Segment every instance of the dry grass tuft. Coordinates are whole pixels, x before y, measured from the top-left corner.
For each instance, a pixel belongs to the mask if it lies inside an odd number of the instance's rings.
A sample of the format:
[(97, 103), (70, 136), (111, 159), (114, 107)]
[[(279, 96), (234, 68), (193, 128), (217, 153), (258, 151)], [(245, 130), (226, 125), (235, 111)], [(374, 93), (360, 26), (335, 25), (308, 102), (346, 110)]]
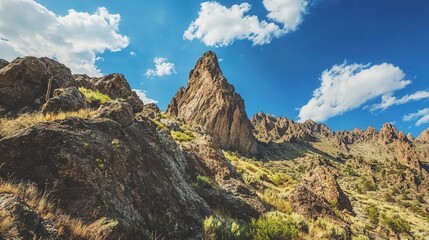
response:
[(58, 120), (62, 120), (73, 117), (82, 118), (89, 118), (95, 115), (97, 111), (89, 109), (82, 109), (82, 110), (70, 112), (62, 112), (55, 114), (49, 114), (43, 115), (42, 113), (24, 114), (14, 119), (6, 118), (0, 118), (0, 137), (4, 137), (16, 131), (33, 125), (38, 123), (45, 122), (49, 122)]
[[(56, 205), (48, 193), (39, 191), (35, 185), (23, 183), (15, 183), (13, 182), (0, 180), (0, 194), (12, 194), (17, 196), (32, 209), (36, 211), (40, 217), (46, 220), (52, 221), (58, 231), (58, 238), (63, 239), (103, 239), (103, 236), (99, 236), (100, 229), (106, 229), (106, 226), (111, 227), (119, 224), (115, 221), (102, 218), (89, 225), (85, 224), (79, 219), (73, 218), (63, 213)], [(5, 236), (12, 237), (17, 235), (16, 224), (16, 219), (4, 210), (0, 210), (0, 239)]]

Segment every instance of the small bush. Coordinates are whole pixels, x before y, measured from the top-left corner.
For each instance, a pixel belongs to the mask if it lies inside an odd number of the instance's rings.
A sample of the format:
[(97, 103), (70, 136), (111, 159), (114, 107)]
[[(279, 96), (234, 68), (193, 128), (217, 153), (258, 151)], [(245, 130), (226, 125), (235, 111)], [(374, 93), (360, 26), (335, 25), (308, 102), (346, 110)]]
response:
[(98, 92), (100, 91), (94, 91), (86, 88), (81, 87), (79, 90), (82, 94), (84, 94), (86, 100), (90, 105), (95, 106), (96, 106), (111, 100), (111, 99), (108, 95)]
[(387, 193), (386, 192), (383, 196), (384, 200), (391, 203), (395, 202), (395, 200), (392, 196), (391, 194)]
[(364, 190), (369, 191), (375, 191), (377, 190), (377, 186), (374, 182), (369, 180), (365, 177), (362, 177), (361, 179), (361, 183), (363, 187)]
[(397, 234), (405, 233), (411, 235), (411, 228), (408, 222), (397, 215), (396, 215), (392, 217), (386, 217), (385, 215), (382, 223), (389, 228), (394, 232)]
[(297, 239), (299, 230), (303, 228), (305, 225), (303, 218), (297, 215), (286, 215), (276, 211), (277, 212), (270, 212), (265, 214), (258, 219), (251, 222), (250, 232), (252, 239), (257, 240), (271, 240), (286, 239), (288, 240), (293, 239)]
[(212, 216), (206, 217), (203, 223), (204, 236), (203, 239), (206, 240), (214, 240), (223, 239), (234, 240), (245, 239), (247, 234), (248, 230), (247, 226), (243, 223), (239, 223), (239, 222), (233, 219), (226, 217), (221, 218), (216, 216)]
[(183, 132), (177, 131), (171, 131), (171, 133), (170, 133), (174, 140), (177, 141), (181, 142), (190, 141), (194, 139), (194, 136), (193, 135), (189, 135)]
[(196, 176), (198, 186), (202, 188), (212, 188), (215, 184), (215, 182), (213, 180), (206, 176), (198, 175), (197, 174), (197, 178)]
[(365, 210), (365, 211), (369, 218), (371, 223), (375, 225), (377, 225), (379, 222), (379, 212), (378, 208), (373, 205), (369, 205)]

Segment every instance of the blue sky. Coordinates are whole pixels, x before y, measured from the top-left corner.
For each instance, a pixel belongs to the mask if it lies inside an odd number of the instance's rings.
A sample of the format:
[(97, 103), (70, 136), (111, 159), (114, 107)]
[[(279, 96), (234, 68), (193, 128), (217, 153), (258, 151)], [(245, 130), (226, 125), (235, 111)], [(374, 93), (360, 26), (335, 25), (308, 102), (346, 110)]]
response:
[[(199, 57), (210, 49), (217, 53), (224, 74), (244, 99), (249, 117), (260, 111), (297, 120), (311, 118), (324, 122), (334, 130), (360, 128), (365, 128), (370, 125), (380, 128), (384, 122), (392, 122), (400, 130), (418, 135), (421, 131), (429, 127), (429, 13), (429, 1), (421, 0), (286, 0), (220, 1), (216, 3), (196, 0), (118, 1), (94, 0), (37, 0), (38, 8), (33, 0), (1, 0), (0, 12), (11, 12), (10, 17), (0, 13), (0, 54), (7, 59), (22, 55), (45, 55), (62, 60), (75, 71), (104, 74), (118, 72), (124, 74), (134, 89), (145, 90), (147, 96), (157, 101), (160, 107), (164, 110), (180, 86), (186, 85), (188, 74)], [(42, 32), (40, 38), (52, 43), (52, 47), (28, 48), (30, 39), (37, 40), (32, 30)], [(55, 30), (47, 30), (34, 22), (62, 24)], [(6, 9), (18, 9), (29, 16), (34, 16), (34, 7), (44, 14), (31, 18)], [(194, 40), (184, 39), (185, 31), (199, 19), (191, 34)], [(159, 63), (167, 63), (157, 72), (154, 65), (154, 58), (159, 58)], [(67, 49), (60, 45), (67, 37), (73, 39)], [(231, 31), (231, 26), (242, 27), (237, 32)], [(22, 2), (19, 8), (7, 5)], [(8, 29), (1, 25), (5, 22), (13, 26)], [(89, 61), (89, 65), (80, 66), (81, 61)], [(47, 9), (50, 13), (40, 10), (40, 5)], [(77, 26), (74, 21), (88, 24)], [(92, 16), (102, 16), (105, 22)], [(385, 100), (384, 105), (373, 105), (382, 103), (382, 95)], [(96, 57), (98, 61), (92, 62), (88, 60)], [(317, 97), (312, 93), (319, 88)], [(228, 17), (232, 18), (226, 23), (222, 22)], [(74, 14), (70, 14), (69, 9), (75, 9)], [(237, 18), (236, 12), (243, 14)], [(18, 30), (12, 31), (14, 24)]]

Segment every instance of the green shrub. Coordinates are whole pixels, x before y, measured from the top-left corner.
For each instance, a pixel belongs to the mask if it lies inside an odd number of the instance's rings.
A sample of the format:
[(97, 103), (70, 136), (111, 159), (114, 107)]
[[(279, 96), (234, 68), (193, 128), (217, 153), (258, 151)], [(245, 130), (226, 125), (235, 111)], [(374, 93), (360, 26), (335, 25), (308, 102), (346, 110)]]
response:
[(86, 88), (80, 87), (79, 90), (82, 94), (84, 94), (86, 101), (91, 105), (99, 105), (106, 102), (111, 100), (111, 99), (108, 95), (101, 93), (98, 91), (94, 91)]
[(396, 215), (392, 217), (388, 217), (384, 216), (382, 223), (389, 228), (394, 232), (397, 234), (405, 233), (407, 234), (411, 234), (411, 228), (408, 222), (397, 215)]
[(369, 180), (365, 177), (362, 177), (361, 179), (361, 183), (363, 187), (364, 190), (369, 191), (375, 191), (377, 190), (377, 186), (374, 182)]
[(375, 225), (377, 225), (379, 222), (379, 216), (380, 214), (378, 208), (373, 205), (369, 205), (365, 210), (365, 211), (369, 218), (371, 223)]
[(288, 181), (289, 177), (286, 175), (282, 173), (277, 172), (275, 173), (271, 173), (268, 175), (267, 176), (268, 180), (277, 186), (281, 185), (286, 182)]
[(293, 239), (297, 239), (299, 230), (303, 228), (305, 225), (303, 218), (297, 215), (287, 215), (276, 211), (274, 212), (270, 212), (263, 215), (257, 220), (252, 220), (250, 228), (250, 232), (252, 239), (257, 240), (264, 240)]
[(341, 227), (335, 223), (327, 219), (319, 217), (311, 226), (310, 229), (310, 235), (319, 237), (316, 239), (347, 239), (347, 232)]
[(240, 223), (233, 219), (226, 217), (218, 217), (211, 215), (213, 216), (206, 217), (203, 223), (204, 236), (203, 239), (206, 240), (219, 240), (223, 239), (228, 240), (234, 240), (245, 239), (248, 231), (248, 229), (244, 223)]
[(194, 136), (193, 135), (189, 135), (186, 133), (179, 131), (171, 131), (171, 133), (170, 133), (174, 140), (177, 141), (181, 142), (190, 141), (194, 139)]
[(198, 186), (202, 188), (212, 188), (215, 184), (215, 182), (210, 178), (206, 176), (198, 175), (197, 174), (197, 178), (196, 176)]
[(387, 193), (386, 192), (383, 196), (384, 200), (391, 203), (395, 202), (395, 200), (392, 196), (391, 194)]

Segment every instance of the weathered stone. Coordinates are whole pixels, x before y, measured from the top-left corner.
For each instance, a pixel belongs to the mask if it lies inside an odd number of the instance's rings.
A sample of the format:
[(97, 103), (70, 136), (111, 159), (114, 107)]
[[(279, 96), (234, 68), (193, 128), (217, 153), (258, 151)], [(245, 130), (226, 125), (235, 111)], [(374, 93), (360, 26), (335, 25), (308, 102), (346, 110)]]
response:
[(184, 155), (171, 138), (157, 132), (149, 120), (136, 121), (124, 128), (110, 119), (100, 118), (83, 120), (83, 119), (72, 118), (66, 120), (37, 124), (0, 140), (0, 166), (0, 177), (6, 177), (13, 173), (14, 179), (34, 182), (42, 189), (56, 189), (52, 193), (53, 198), (57, 199), (63, 211), (75, 218), (80, 218), (87, 224), (102, 218), (115, 220), (117, 224), (105, 239), (136, 239), (149, 239), (154, 232), (168, 239), (201, 239), (203, 218), (211, 213), (209, 207), (184, 178), (187, 161)]
[(134, 115), (132, 110), (131, 105), (125, 102), (115, 101), (109, 101), (111, 102), (107, 102), (101, 106), (100, 107), (96, 116), (98, 117), (102, 117), (109, 118), (118, 123), (123, 127), (130, 125), (134, 120)]
[(220, 69), (216, 55), (212, 52), (207, 52), (197, 63), (195, 67), (190, 73), (189, 81), (186, 88), (181, 88), (168, 106), (166, 112), (172, 116), (182, 118), (189, 123), (201, 125), (212, 135), (222, 148), (241, 152), (247, 154), (256, 154), (257, 143), (252, 133), (253, 127), (250, 122), (245, 111), (244, 102), (240, 95), (236, 93), (234, 87), (227, 82)]
[(0, 104), (10, 110), (18, 109), (33, 104), (37, 99), (46, 96), (49, 79), (52, 79), (52, 83), (51, 92), (58, 88), (65, 88), (75, 86), (75, 82), (69, 69), (63, 65), (53, 60), (46, 58), (24, 57), (26, 58), (17, 58), (5, 67), (0, 70)]
[(72, 111), (76, 111), (81, 109), (86, 108), (85, 96), (75, 87), (64, 88), (56, 89), (53, 94), (53, 97), (48, 99), (48, 101), (44, 104), (42, 109), (42, 113), (46, 114), (47, 113), (54, 113)]

